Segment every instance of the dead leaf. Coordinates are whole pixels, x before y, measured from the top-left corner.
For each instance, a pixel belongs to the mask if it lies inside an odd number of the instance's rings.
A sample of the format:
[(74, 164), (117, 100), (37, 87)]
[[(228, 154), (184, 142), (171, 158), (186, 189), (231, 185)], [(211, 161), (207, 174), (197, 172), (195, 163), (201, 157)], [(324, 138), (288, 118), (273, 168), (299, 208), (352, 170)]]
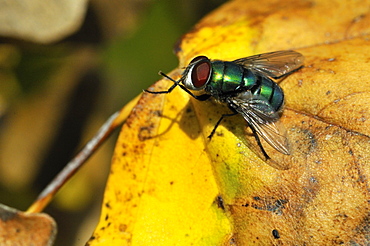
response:
[(14, 209), (0, 204), (0, 245), (24, 245), (47, 246), (52, 245), (57, 231), (55, 221), (51, 217), (46, 214), (34, 214), (24, 213), (20, 211)]
[[(369, 244), (368, 216), (370, 208), (368, 187), (370, 147), (368, 120), (370, 116), (369, 89), (369, 10), (352, 2), (334, 1), (299, 2), (293, 1), (237, 1), (229, 2), (202, 20), (192, 31), (184, 36), (176, 49), (180, 62), (180, 69), (186, 66), (192, 58), (198, 55), (205, 55), (213, 59), (231, 60), (259, 53), (284, 49), (295, 49), (306, 57), (304, 68), (280, 82), (286, 96), (286, 107), (282, 118), (295, 152), (289, 156), (279, 153), (265, 143), (266, 150), (275, 162), (288, 164), (291, 168), (287, 170), (279, 170), (272, 167), (259, 157), (259, 149), (252, 135), (245, 132), (245, 121), (240, 117), (229, 118), (221, 124), (211, 142), (207, 138), (221, 114), (230, 112), (227, 108), (216, 104), (211, 100), (200, 103), (178, 88), (167, 95), (144, 94), (124, 126), (117, 142), (110, 176), (107, 186), (101, 219), (88, 245), (251, 245), (302, 245)], [(149, 89), (155, 91), (166, 90), (173, 83), (162, 79)], [(169, 75), (177, 80), (181, 71), (176, 70)]]

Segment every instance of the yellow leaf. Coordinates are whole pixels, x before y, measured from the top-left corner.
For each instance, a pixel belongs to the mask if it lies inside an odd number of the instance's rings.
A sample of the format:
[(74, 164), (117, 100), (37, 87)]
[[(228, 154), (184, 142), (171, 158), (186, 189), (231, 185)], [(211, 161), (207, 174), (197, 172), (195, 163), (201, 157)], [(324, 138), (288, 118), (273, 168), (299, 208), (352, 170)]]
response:
[[(280, 82), (286, 97), (286, 106), (281, 120), (287, 130), (294, 152), (289, 156), (283, 155), (264, 142), (264, 147), (273, 160), (268, 164), (261, 157), (260, 150), (241, 116), (230, 117), (222, 122), (211, 141), (207, 138), (222, 113), (230, 113), (229, 109), (210, 100), (204, 102), (196, 101), (178, 87), (166, 95), (153, 95), (145, 92), (122, 129), (113, 158), (111, 174), (107, 185), (101, 218), (89, 245), (270, 245), (274, 244), (301, 245), (365, 244), (369, 243), (368, 216), (370, 210), (368, 185), (369, 173), (369, 120), (370, 116), (369, 89), (369, 16), (364, 4), (360, 5), (349, 1), (243, 1), (231, 1), (205, 18), (195, 26), (194, 30), (183, 37), (176, 50), (180, 60), (180, 69), (186, 66), (193, 57), (204, 54), (213, 59), (231, 60), (259, 53), (284, 49), (294, 49), (305, 55), (306, 59), (304, 68)], [(167, 80), (160, 80), (150, 90), (155, 91), (167, 90), (173, 83)], [(276, 169), (273, 163), (290, 167), (287, 171)], [(177, 80), (180, 76), (181, 70), (176, 70), (169, 75)]]
[[(144, 245), (148, 243), (159, 244), (164, 241), (163, 236), (170, 241), (181, 241), (183, 245), (188, 245), (192, 242), (197, 242), (205, 245), (218, 243), (223, 240), (226, 232), (230, 231), (229, 222), (215, 200), (217, 196), (217, 188), (207, 154), (204, 151), (204, 146), (199, 127), (191, 105), (187, 104), (187, 95), (177, 90), (170, 98), (148, 94), (144, 94), (124, 126), (120, 135), (113, 159), (113, 164), (109, 181), (113, 185), (106, 189), (104, 205), (106, 216), (97, 229), (98, 235), (93, 243), (103, 243), (107, 245), (119, 244), (132, 242), (138, 245)], [(158, 90), (165, 89), (158, 85), (153, 88)], [(184, 148), (184, 141), (190, 144)], [(216, 235), (212, 230), (218, 231)], [(164, 82), (166, 86), (170, 83)]]

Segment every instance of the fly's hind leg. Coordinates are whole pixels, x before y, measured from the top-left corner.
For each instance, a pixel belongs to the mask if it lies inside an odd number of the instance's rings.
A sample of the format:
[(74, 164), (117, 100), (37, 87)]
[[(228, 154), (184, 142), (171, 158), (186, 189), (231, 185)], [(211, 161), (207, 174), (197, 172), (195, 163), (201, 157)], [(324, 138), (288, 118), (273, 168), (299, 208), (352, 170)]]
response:
[(252, 131), (257, 143), (260, 148), (262, 153), (266, 159), (267, 160), (271, 159), (264, 149), (261, 142), (259, 137), (255, 129), (248, 124)]
[[(264, 149), (261, 142), (259, 137), (255, 129), (248, 124), (252, 131), (257, 143), (260, 148), (262, 153), (266, 159), (267, 160), (271, 159)], [(225, 117), (227, 117), (234, 116), (238, 114), (236, 111), (232, 110), (235, 113), (227, 114), (223, 114), (217, 122), (212, 131), (208, 137), (210, 139), (212, 138), (217, 128)]]
[(303, 65), (295, 69), (293, 69), (293, 70), (289, 72), (279, 76), (273, 77), (272, 78), (276, 80), (284, 78), (297, 71), (303, 68), (304, 67)]

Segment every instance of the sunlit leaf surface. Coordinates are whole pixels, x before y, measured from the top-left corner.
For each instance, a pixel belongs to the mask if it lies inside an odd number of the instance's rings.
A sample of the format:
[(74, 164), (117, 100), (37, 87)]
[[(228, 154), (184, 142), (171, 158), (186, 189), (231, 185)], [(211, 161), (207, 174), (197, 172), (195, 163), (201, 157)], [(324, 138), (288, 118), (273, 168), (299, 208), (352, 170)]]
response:
[[(210, 142), (207, 138), (221, 114), (230, 112), (227, 108), (212, 101), (198, 102), (179, 88), (167, 95), (144, 94), (121, 131), (113, 158), (111, 173), (106, 190), (101, 219), (89, 245), (281, 245), (308, 245), (369, 244), (369, 157), (370, 80), (369, 15), (367, 6), (370, 2), (359, 4), (348, 1), (258, 1), (238, 1), (228, 3), (199, 22), (191, 32), (183, 36), (176, 50), (180, 60), (180, 67), (169, 75), (178, 79), (182, 70), (196, 55), (206, 55), (213, 59), (231, 60), (263, 52), (286, 49), (295, 49), (306, 57), (304, 68), (280, 82), (286, 96), (286, 106), (281, 120), (287, 130), (293, 149), (293, 154), (289, 156), (281, 154), (267, 144), (262, 143), (273, 160), (266, 164), (250, 131), (242, 118), (237, 116), (225, 119)], [(163, 79), (150, 88), (154, 91), (165, 90), (173, 83)], [(291, 168), (285, 170), (275, 169), (273, 163), (285, 164)]]

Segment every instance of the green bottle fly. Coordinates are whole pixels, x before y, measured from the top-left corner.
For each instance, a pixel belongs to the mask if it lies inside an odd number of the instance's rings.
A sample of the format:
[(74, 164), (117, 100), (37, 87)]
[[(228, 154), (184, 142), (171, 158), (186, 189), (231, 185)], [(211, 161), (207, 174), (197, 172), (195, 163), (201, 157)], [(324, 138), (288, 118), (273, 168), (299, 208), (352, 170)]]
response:
[[(278, 79), (288, 75), (302, 67), (304, 59), (303, 55), (297, 52), (290, 50), (285, 51), (279, 51), (261, 54), (243, 58), (232, 61), (211, 60), (205, 56), (199, 56), (194, 58), (186, 68), (178, 82), (163, 73), (160, 74), (174, 82), (174, 85), (170, 87), (167, 91), (149, 92), (155, 94), (170, 93), (176, 86), (180, 87), (197, 100), (203, 101), (213, 97), (216, 101), (227, 104), (233, 113), (222, 115), (209, 136), (211, 138), (224, 117), (241, 114), (251, 128), (264, 156), (268, 159), (270, 158), (265, 151), (260, 141), (259, 136), (266, 140), (270, 145), (283, 154), (290, 155), (290, 147), (285, 128), (279, 122), (284, 103), (284, 93), (280, 86), (271, 79)], [(204, 93), (200, 95), (195, 95), (190, 91), (199, 91)]]

